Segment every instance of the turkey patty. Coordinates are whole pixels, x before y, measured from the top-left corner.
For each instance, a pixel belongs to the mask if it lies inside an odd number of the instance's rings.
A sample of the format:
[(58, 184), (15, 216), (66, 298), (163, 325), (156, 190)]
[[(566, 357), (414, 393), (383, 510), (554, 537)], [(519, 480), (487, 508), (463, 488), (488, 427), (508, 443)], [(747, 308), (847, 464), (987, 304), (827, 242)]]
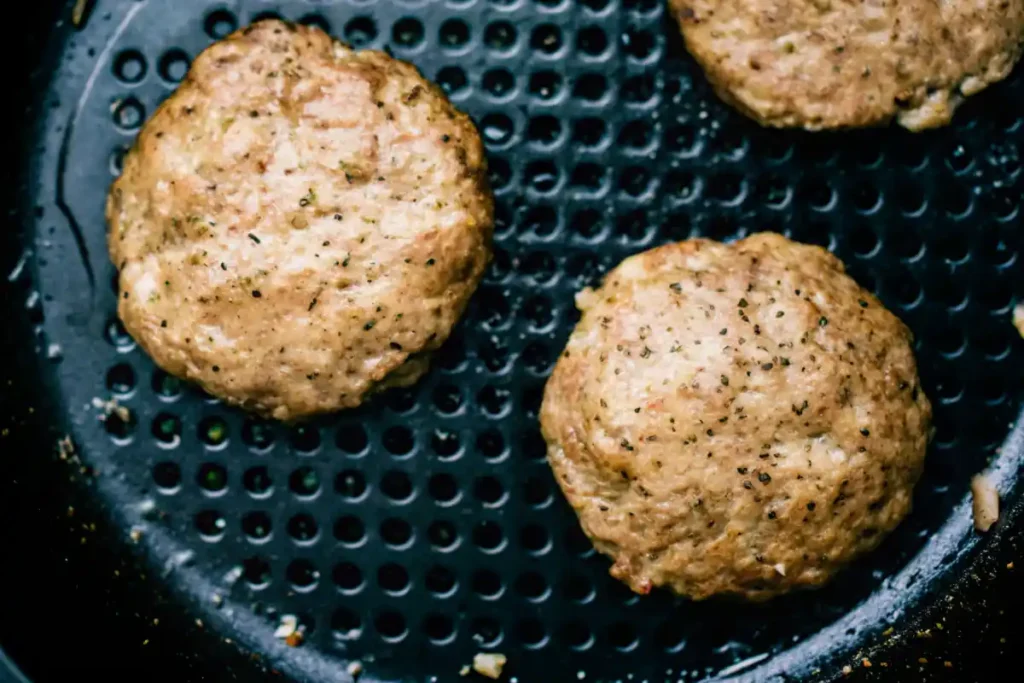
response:
[(814, 129), (867, 126), (895, 119), (907, 129), (919, 130), (947, 124), (961, 100), (1006, 77), (1020, 56), (1024, 30), (1024, 0), (974, 0), (970, 2), (941, 2), (929, 0), (670, 0), (688, 47), (722, 97), (763, 124)]
[(119, 314), (129, 332), (165, 371), (198, 382), (215, 397), (284, 420), (357, 405), (376, 387), (410, 384), (426, 371), (428, 355), (445, 340), (478, 283), (489, 259), (493, 209), (480, 137), (473, 124), (411, 66), (377, 51), (354, 51), (317, 29), (270, 20), (242, 29), (200, 53), (183, 83), (144, 126), (108, 196), (109, 252), (120, 273)]
[(694, 239), (657, 248), (623, 260), (596, 290), (584, 290), (576, 298), (583, 315), (546, 385), (540, 420), (555, 476), (596, 548), (615, 560), (610, 572), (640, 594), (662, 585), (696, 600), (723, 593), (759, 600), (799, 587), (821, 585), (852, 559), (877, 545), (909, 512), (913, 488), (921, 473), (930, 429), (931, 407), (919, 383), (909, 330), (875, 298), (847, 276), (841, 263), (828, 252), (771, 234), (759, 234), (729, 245)]

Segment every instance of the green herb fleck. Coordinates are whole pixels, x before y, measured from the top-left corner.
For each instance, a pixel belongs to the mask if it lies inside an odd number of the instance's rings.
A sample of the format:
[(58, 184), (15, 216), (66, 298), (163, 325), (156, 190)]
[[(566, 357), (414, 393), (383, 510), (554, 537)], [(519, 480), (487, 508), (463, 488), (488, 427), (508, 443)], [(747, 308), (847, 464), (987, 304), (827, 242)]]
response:
[[(226, 430), (224, 424), (218, 421), (210, 423), (207, 429), (206, 436), (209, 443), (216, 444), (223, 442), (226, 436)], [(208, 482), (214, 481), (218, 481), (220, 477), (217, 470), (210, 470), (206, 476)]]

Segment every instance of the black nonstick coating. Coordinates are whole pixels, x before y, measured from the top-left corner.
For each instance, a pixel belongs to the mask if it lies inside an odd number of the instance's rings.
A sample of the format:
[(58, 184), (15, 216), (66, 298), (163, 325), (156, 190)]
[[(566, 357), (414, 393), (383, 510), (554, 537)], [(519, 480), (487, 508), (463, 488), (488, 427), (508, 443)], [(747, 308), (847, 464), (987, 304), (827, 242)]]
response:
[[(918, 135), (892, 130), (814, 135), (761, 129), (718, 102), (685, 52), (661, 3), (653, 0), (495, 0), (359, 2), (238, 2), (97, 0), (78, 27), (56, 27), (49, 46), (52, 68), (18, 174), (31, 240), (10, 271), (10, 288), (27, 306), (28, 324), (9, 329), (38, 347), (39, 386), (57, 438), (69, 435), (76, 451), (59, 460), (82, 502), (68, 500), (68, 543), (112, 543), (92, 536), (93, 515), (144, 558), (122, 569), (201, 622), (195, 651), (254, 650), (264, 665), (300, 680), (348, 681), (347, 664), (361, 661), (364, 681), (455, 681), (477, 651), (508, 655), (507, 678), (522, 681), (698, 680), (711, 677), (804, 678), (851, 654), (866, 640), (902, 623), (925, 597), (945, 587), (977, 543), (969, 521), (968, 479), (991, 462), (1008, 501), (1022, 449), (1013, 428), (1021, 396), (1021, 343), (1008, 319), (1021, 282), (1019, 222), (1023, 83), (1016, 77), (969, 102), (949, 129)], [(217, 36), (267, 13), (318, 24), (359, 47), (387, 47), (441, 83), (479, 125), (487, 143), (498, 207), (497, 256), (468, 313), (424, 380), (413, 389), (388, 393), (363, 408), (297, 428), (257, 422), (161, 375), (115, 321), (114, 267), (106, 260), (103, 208), (106, 191), (141, 123), (182, 77), (189, 60)], [(824, 589), (753, 606), (719, 602), (693, 604), (659, 592), (641, 599), (607, 576), (607, 564), (583, 538), (544, 461), (535, 415), (544, 380), (576, 318), (571, 295), (627, 255), (663, 242), (699, 235), (726, 239), (770, 229), (830, 248), (914, 330), (924, 386), (935, 404), (937, 430), (912, 516), (877, 550)], [(114, 609), (140, 612), (138, 640), (154, 617), (141, 589), (124, 592)], [(295, 615), (306, 632), (294, 649), (272, 635), (283, 615)]]

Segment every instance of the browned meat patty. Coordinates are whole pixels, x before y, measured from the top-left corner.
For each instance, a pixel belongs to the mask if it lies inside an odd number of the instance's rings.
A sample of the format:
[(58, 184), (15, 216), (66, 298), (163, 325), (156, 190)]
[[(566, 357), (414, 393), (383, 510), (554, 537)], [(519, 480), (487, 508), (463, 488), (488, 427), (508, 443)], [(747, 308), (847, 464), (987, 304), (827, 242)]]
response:
[(540, 418), (550, 463), (563, 490), (597, 549), (615, 559), (611, 573), (641, 594), (662, 585), (696, 600), (723, 593), (759, 600), (799, 587), (821, 585), (852, 559), (877, 545), (909, 512), (912, 490), (923, 467), (932, 410), (919, 382), (908, 329), (846, 274), (841, 263), (828, 252), (771, 234), (758, 234), (730, 245), (697, 239), (660, 247), (629, 258), (611, 272), (597, 291), (586, 289), (576, 297), (582, 316), (546, 387)]
[(316, 29), (265, 20), (212, 45), (197, 58), (186, 80), (145, 125), (108, 197), (109, 251), (120, 272), (120, 315), (127, 329), (165, 371), (200, 383), (211, 395), (284, 420), (357, 405), (376, 387), (414, 382), (427, 368), (428, 355), (445, 340), (478, 283), (489, 259), (493, 211), (481, 141), (473, 124), (411, 66), (377, 51), (356, 52)]
[(820, 129), (875, 125), (894, 118), (907, 129), (919, 130), (948, 124), (959, 102), (1007, 76), (1020, 56), (1024, 30), (1024, 0), (978, 0), (971, 2), (944, 2), (925, 0), (670, 0), (688, 47), (722, 97), (764, 125)]

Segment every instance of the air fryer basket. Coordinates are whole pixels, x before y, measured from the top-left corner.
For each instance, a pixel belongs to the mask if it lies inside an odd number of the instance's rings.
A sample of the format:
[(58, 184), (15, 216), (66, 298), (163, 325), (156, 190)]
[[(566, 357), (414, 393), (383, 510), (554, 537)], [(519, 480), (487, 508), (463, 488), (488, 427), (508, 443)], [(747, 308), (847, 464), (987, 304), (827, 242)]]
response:
[[(97, 0), (74, 30), (55, 31), (53, 72), (26, 171), (34, 245), (9, 279), (25, 288), (52, 398), (59, 406), (63, 456), (154, 574), (212, 635), (259, 654), (269, 666), (300, 680), (345, 681), (350, 662), (361, 662), (364, 681), (455, 681), (476, 652), (504, 652), (508, 676), (523, 681), (697, 680), (711, 676), (808, 676), (904, 618), (908, 609), (939, 588), (977, 542), (969, 523), (968, 479), (990, 464), (1007, 497), (1022, 450), (1013, 425), (1019, 411), (1022, 347), (1008, 319), (1024, 273), (1018, 258), (1023, 84), (1019, 75), (967, 103), (950, 128), (917, 135), (893, 129), (816, 135), (763, 129), (720, 104), (685, 51), (661, 0), (387, 0), (225, 1)], [(382, 48), (414, 63), (478, 123), (488, 148), (498, 218), (495, 259), (468, 312), (423, 381), (411, 389), (391, 391), (361, 408), (299, 426), (260, 422), (160, 373), (117, 322), (115, 271), (105, 254), (104, 194), (142, 123), (185, 75), (190, 59), (215, 39), (264, 15), (314, 23), (358, 47)], [(691, 236), (731, 239), (763, 229), (829, 247), (914, 330), (923, 383), (936, 408), (936, 432), (912, 515), (882, 546), (827, 587), (754, 606), (726, 602), (690, 603), (661, 592), (639, 598), (607, 575), (608, 564), (587, 542), (545, 463), (536, 415), (545, 378), (577, 317), (572, 295), (630, 253)], [(295, 615), (305, 635), (297, 648), (272, 635), (284, 615)]]

